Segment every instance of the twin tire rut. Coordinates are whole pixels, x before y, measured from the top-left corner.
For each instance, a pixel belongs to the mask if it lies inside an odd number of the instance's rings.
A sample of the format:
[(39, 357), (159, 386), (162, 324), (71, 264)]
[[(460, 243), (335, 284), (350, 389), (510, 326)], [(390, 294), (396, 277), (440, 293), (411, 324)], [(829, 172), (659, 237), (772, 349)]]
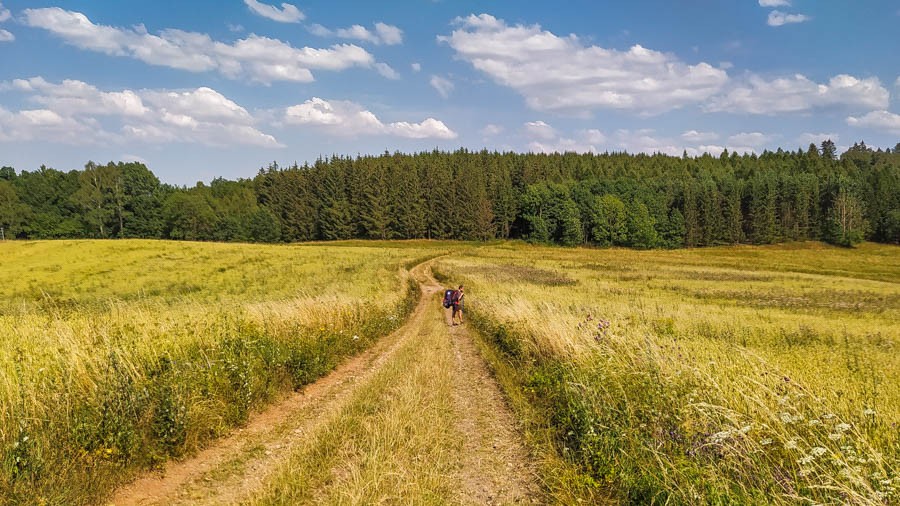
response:
[(542, 502), (536, 475), (515, 419), (464, 326), (449, 327), (435, 296), (441, 289), (429, 274), (427, 262), (412, 269), (422, 288), (422, 296), (406, 324), (363, 353), (345, 361), (331, 373), (252, 417), (248, 424), (187, 460), (167, 464), (161, 473), (146, 474), (115, 492), (109, 505), (354, 503), (511, 504)]

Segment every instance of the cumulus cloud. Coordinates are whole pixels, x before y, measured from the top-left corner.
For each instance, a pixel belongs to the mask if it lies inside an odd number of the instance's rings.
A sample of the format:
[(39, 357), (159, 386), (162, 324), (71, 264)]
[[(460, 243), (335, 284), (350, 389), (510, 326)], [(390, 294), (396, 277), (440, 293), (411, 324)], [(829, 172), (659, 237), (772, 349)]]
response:
[(791, 2), (788, 0), (759, 0), (758, 2), (761, 7), (776, 7), (791, 6)]
[(312, 34), (322, 37), (334, 37), (357, 40), (371, 43), (377, 45), (397, 45), (402, 43), (403, 38), (403, 34), (402, 30), (395, 26), (386, 24), (382, 22), (378, 22), (374, 24), (374, 29), (370, 30), (362, 25), (355, 24), (348, 28), (330, 29), (320, 24), (311, 25), (308, 29)]
[(10, 32), (4, 29), (0, 29), (0, 42), (11, 42), (15, 40), (15, 36)]
[(547, 140), (553, 139), (558, 136), (556, 130), (551, 126), (543, 121), (537, 121), (524, 123), (524, 131), (529, 137)]
[(374, 68), (379, 74), (388, 79), (395, 80), (400, 79), (400, 75), (389, 65), (383, 62), (379, 62), (374, 64)]
[[(104, 91), (82, 81), (68, 80), (52, 84), (39, 76), (29, 79), (16, 79), (4, 87), (26, 94), (26, 100), (43, 108), (4, 113), (14, 122), (3, 133), (3, 141), (30, 140), (82, 144), (136, 141), (151, 143), (183, 142), (217, 146), (248, 145), (262, 147), (282, 147), (275, 138), (258, 130), (255, 126), (256, 121), (248, 111), (211, 88), (204, 87), (183, 91), (153, 90), (132, 90)], [(119, 131), (105, 130), (105, 124), (114, 123), (119, 125)], [(97, 117), (106, 117), (105, 123), (101, 124)]]
[(0, 22), (4, 22), (10, 19), (11, 18), (11, 14), (9, 10), (3, 7), (2, 2), (0, 2)]
[(748, 133), (739, 133), (728, 137), (728, 142), (733, 145), (737, 145), (753, 147), (759, 147), (774, 140), (776, 136), (764, 134), (759, 132), (752, 132)]
[(231, 44), (213, 40), (207, 34), (171, 29), (162, 30), (158, 35), (151, 34), (142, 26), (127, 29), (95, 24), (83, 14), (55, 8), (25, 9), (22, 20), (28, 26), (45, 29), (73, 46), (110, 55), (130, 57), (150, 64), (194, 72), (215, 71), (230, 79), (244, 78), (266, 84), (276, 81), (310, 82), (314, 80), (312, 70), (340, 71), (352, 67), (372, 68), (375, 64), (374, 57), (363, 48), (350, 44), (340, 44), (324, 49), (306, 47), (296, 48), (286, 42), (252, 34)]
[(256, 0), (244, 0), (246, 5), (256, 14), (275, 21), (285, 23), (298, 23), (305, 19), (305, 15), (295, 6), (288, 3), (281, 3), (281, 9), (274, 6), (262, 3)]
[[(411, 64), (411, 67), (412, 71), (417, 73), (421, 71), (421, 64), (416, 62), (415, 62)], [(900, 78), (898, 78), (898, 83), (900, 83)]]
[(448, 98), (450, 94), (454, 88), (454, 84), (447, 79), (436, 75), (432, 75), (430, 79), (430, 84), (444, 99)]
[(287, 108), (284, 114), (284, 120), (286, 124), (322, 127), (331, 134), (345, 136), (376, 135), (387, 135), (415, 139), (435, 138), (440, 139), (453, 139), (457, 137), (457, 133), (450, 129), (442, 122), (433, 118), (428, 118), (418, 124), (404, 121), (389, 123), (384, 123), (372, 112), (355, 103), (348, 101), (325, 100), (316, 96), (304, 102)]
[(772, 114), (810, 111), (817, 108), (838, 107), (871, 109), (876, 108), (886, 108), (890, 98), (890, 94), (876, 77), (861, 79), (849, 75), (843, 74), (832, 77), (827, 84), (819, 84), (798, 73), (792, 77), (767, 80), (752, 74), (745, 84), (736, 86), (727, 93), (712, 99), (706, 110), (760, 114)]
[(831, 140), (836, 143), (839, 143), (840, 135), (836, 133), (803, 133), (797, 138), (797, 142), (802, 146), (807, 146), (810, 144), (820, 145), (824, 140)]
[(480, 130), (481, 134), (486, 137), (492, 137), (498, 135), (504, 131), (504, 129), (502, 126), (494, 124), (488, 124)]
[(854, 127), (861, 127), (886, 132), (892, 134), (900, 135), (900, 114), (892, 113), (886, 110), (879, 110), (877, 111), (872, 111), (861, 117), (855, 117), (851, 116), (846, 119), (847, 124)]
[(574, 35), (562, 37), (543, 29), (538, 25), (511, 25), (488, 14), (456, 19), (457, 28), (449, 36), (439, 36), (438, 40), (447, 44), (456, 52), (456, 57), (468, 62), (499, 84), (513, 89), (524, 97), (528, 106), (536, 110), (582, 114), (597, 109), (618, 109), (657, 113), (704, 101), (719, 91), (728, 80), (727, 73), (706, 63), (686, 64), (674, 56), (635, 45), (625, 52), (587, 44)]
[(719, 135), (714, 132), (702, 132), (695, 130), (689, 130), (682, 133), (680, 137), (684, 140), (691, 143), (698, 143), (714, 141), (718, 139)]
[(774, 10), (768, 14), (767, 25), (775, 27), (787, 24), (801, 23), (810, 20), (811, 18), (803, 14), (791, 14), (782, 12), (777, 10)]

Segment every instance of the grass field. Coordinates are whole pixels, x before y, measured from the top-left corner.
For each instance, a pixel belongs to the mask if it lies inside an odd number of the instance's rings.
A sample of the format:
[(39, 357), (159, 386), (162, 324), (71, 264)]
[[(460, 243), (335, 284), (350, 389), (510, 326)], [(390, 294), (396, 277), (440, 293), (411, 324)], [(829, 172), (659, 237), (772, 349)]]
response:
[(481, 248), (474, 254), (443, 259), (435, 267), (443, 280), (467, 284), (468, 312), (496, 353), (494, 363), (512, 401), (531, 425), (532, 439), (546, 443), (558, 459), (544, 469), (553, 495), (562, 503), (575, 498), (643, 503), (836, 503), (881, 504), (900, 501), (900, 260), (898, 247), (867, 244), (852, 250), (809, 244), (668, 251), (562, 249), (506, 244)]
[(286, 390), (307, 383), (332, 368), (342, 357), (360, 350), (401, 323), (418, 294), (405, 269), (436, 252), (434, 244), (416, 243), (274, 246), (123, 240), (119, 241), (0, 242), (0, 418), (0, 497), (9, 503), (28, 502), (62, 504), (92, 503), (137, 469), (156, 466), (169, 457), (190, 453), (247, 419), (248, 414)]
[[(419, 294), (408, 270), (425, 259), (451, 252), (434, 260), (434, 274), (446, 284), (466, 284), (466, 320), (480, 331), (482, 352), (522, 422), (548, 498), (559, 503), (760, 504), (892, 504), (900, 501), (900, 248), (868, 243), (851, 250), (814, 243), (666, 251), (549, 248), (516, 243), (361, 242), (278, 246), (130, 241), (0, 242), (0, 497), (4, 503), (95, 504), (136, 472), (191, 453), (246, 421), (250, 413), (332, 369), (338, 363), (401, 325)], [(447, 334), (436, 314), (425, 314), (416, 328), (405, 328), (402, 347), (357, 390), (346, 389), (347, 402), (326, 413), (317, 428), (249, 499), (258, 505), (315, 501), (361, 503), (385, 499), (438, 503), (458, 492), (459, 463), (451, 458), (464, 442), (448, 399), (462, 395), (454, 386), (459, 334)]]

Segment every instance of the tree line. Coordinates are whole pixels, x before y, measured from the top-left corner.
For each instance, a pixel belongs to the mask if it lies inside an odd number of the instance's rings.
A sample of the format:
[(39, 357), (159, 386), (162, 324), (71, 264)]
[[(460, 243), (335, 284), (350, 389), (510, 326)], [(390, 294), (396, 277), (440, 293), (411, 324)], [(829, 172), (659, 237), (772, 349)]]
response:
[(157, 238), (210, 241), (283, 242), (361, 238), (374, 239), (421, 238), (479, 240), (518, 238), (541, 243), (610, 245), (643, 248), (674, 248), (746, 243), (763, 244), (788, 241), (819, 240), (849, 246), (864, 240), (900, 243), (900, 142), (892, 150), (873, 149), (860, 142), (838, 156), (831, 140), (796, 151), (766, 151), (760, 155), (727, 153), (694, 157), (619, 153), (545, 154), (457, 150), (355, 157), (335, 156), (309, 164), (280, 167), (274, 162), (252, 178), (233, 181), (220, 178), (188, 188), (163, 184), (143, 163), (87, 163), (83, 170), (61, 171), (41, 166), (38, 170), (17, 172), (12, 167), (0, 167), (0, 225), (6, 238), (33, 239), (66, 238)]

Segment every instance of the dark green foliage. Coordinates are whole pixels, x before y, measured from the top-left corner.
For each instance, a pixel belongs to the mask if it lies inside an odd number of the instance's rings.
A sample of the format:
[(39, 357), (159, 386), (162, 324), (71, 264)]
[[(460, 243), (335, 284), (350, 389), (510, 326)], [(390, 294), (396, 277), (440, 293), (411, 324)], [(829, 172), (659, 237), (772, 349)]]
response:
[(221, 178), (186, 189), (162, 185), (149, 169), (138, 163), (87, 164), (84, 170), (65, 173), (48, 168), (17, 174), (11, 167), (0, 168), (0, 223), (7, 238), (132, 237), (261, 242), (327, 240), (358, 238), (389, 239), (423, 238), (477, 240), (519, 238), (542, 243), (674, 248), (746, 243), (760, 244), (821, 239), (850, 246), (862, 240), (898, 242), (900, 203), (900, 152), (894, 149), (876, 151), (859, 142), (838, 157), (832, 141), (805, 150), (766, 152), (759, 156), (725, 152), (720, 156), (678, 157), (638, 154), (527, 154), (459, 151), (327, 158), (308, 165), (281, 168), (273, 163), (251, 180), (228, 181)]

